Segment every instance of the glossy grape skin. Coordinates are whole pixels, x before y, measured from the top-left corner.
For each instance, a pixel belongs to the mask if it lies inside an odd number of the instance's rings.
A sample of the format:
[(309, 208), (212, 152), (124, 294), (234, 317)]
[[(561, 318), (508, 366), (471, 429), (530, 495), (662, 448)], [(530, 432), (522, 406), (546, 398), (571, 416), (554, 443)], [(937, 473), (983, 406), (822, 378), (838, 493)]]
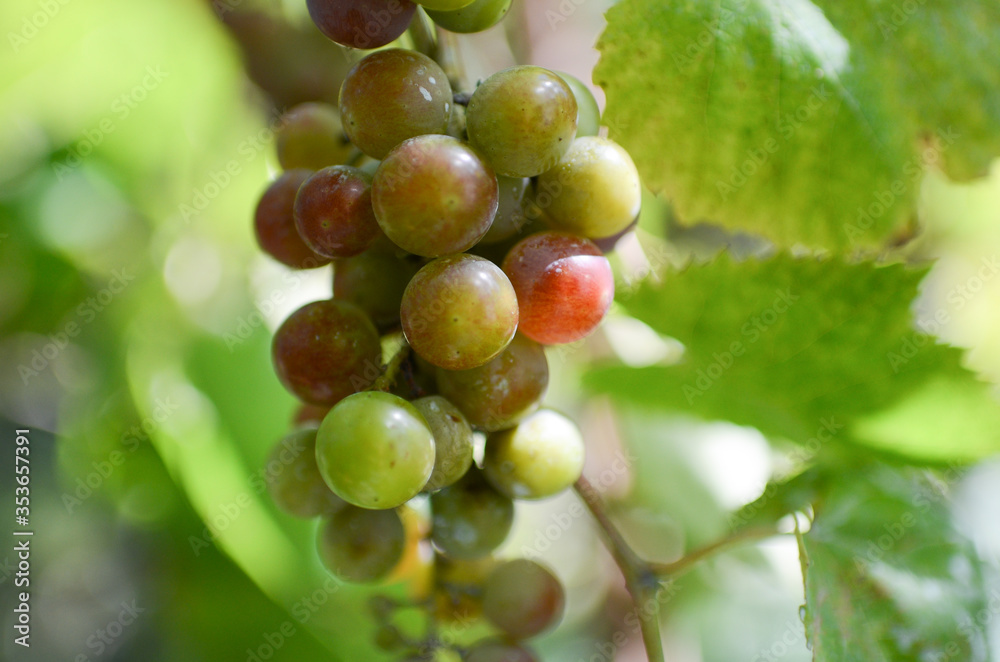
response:
[(415, 352), (433, 365), (451, 370), (466, 370), (486, 363), (503, 351), (513, 338), (518, 324), (518, 305), (514, 290), (505, 274), (490, 261), (473, 255), (459, 254), (436, 259), (423, 267), (414, 277), (406, 289), (401, 306), (401, 321), (405, 337)]
[(455, 404), (475, 427), (490, 432), (507, 428), (535, 409), (543, 398), (549, 381), (549, 370), (544, 350), (541, 345), (518, 333), (501, 354), (482, 366), (462, 371), (437, 370), (437, 382), (441, 394)]
[(311, 171), (303, 169), (294, 169), (284, 173), (268, 186), (260, 199), (255, 212), (255, 232), (258, 244), (266, 253), (283, 264), (296, 269), (316, 268), (328, 264), (330, 260), (314, 253), (298, 234), (295, 224), (293, 211), (296, 194), (303, 183), (312, 175)]
[(279, 442), (271, 452), (265, 465), (265, 475), (268, 490), (274, 502), (283, 511), (298, 518), (309, 518), (337, 512), (347, 504), (331, 492), (320, 474), (315, 458), (316, 428), (308, 428), (291, 433)]
[(456, 406), (443, 397), (435, 395), (412, 400), (412, 404), (423, 416), (431, 430), (435, 440), (435, 464), (432, 474), (423, 491), (433, 491), (452, 485), (466, 474), (473, 461), (473, 432), (471, 426)]
[(534, 655), (530, 650), (518, 644), (501, 641), (487, 641), (478, 643), (471, 648), (464, 662), (540, 662), (539, 658)]
[(569, 146), (575, 135), (578, 109), (572, 90), (557, 74), (541, 67), (525, 65), (509, 68), (492, 75), (475, 90), (467, 108), (467, 128), (470, 143), (483, 153), (498, 174), (511, 177), (529, 177), (538, 175), (556, 165)]
[(294, 211), (295, 224), (300, 236), (314, 252), (328, 258), (343, 258), (358, 255), (367, 249), (381, 233), (371, 202), (371, 176), (357, 168), (339, 165), (325, 168), (315, 173), (303, 183), (296, 197)]
[(381, 346), (378, 333), (372, 322), (359, 308), (348, 302), (325, 300), (310, 303), (294, 312), (277, 330), (272, 341), (272, 357), (276, 373), (284, 386), (302, 400), (311, 404), (332, 406), (348, 395), (369, 386), (378, 375), (381, 364)]
[(516, 427), (491, 434), (487, 441), (483, 465), (484, 475), (497, 490), (511, 498), (530, 500), (547, 498), (566, 490), (581, 476), (585, 452), (581, 432), (571, 420), (553, 410), (541, 409), (523, 419)]
[(307, 102), (294, 107), (283, 116), (281, 125), (275, 133), (277, 157), (282, 168), (286, 170), (304, 168), (315, 171), (333, 165), (340, 164), (347, 160), (353, 149), (343, 130), (337, 109), (325, 103)]
[(408, 0), (306, 0), (307, 8), (313, 21), (323, 34), (333, 41), (345, 46), (360, 49), (374, 49), (388, 44), (406, 32), (417, 6)]
[(487, 556), (504, 542), (513, 524), (514, 508), (512, 500), (496, 491), (483, 477), (478, 469), (471, 469), (460, 481), (431, 495), (431, 508), (433, 515), (432, 540), (447, 556), (462, 559), (471, 559)]
[(595, 136), (599, 134), (601, 114), (599, 107), (589, 87), (579, 79), (572, 75), (561, 71), (556, 72), (564, 80), (573, 92), (578, 108), (576, 137)]
[(503, 269), (510, 279), (516, 293), (520, 309), (520, 332), (542, 344), (558, 344), (574, 342), (590, 334), (604, 318), (614, 297), (614, 279), (610, 264), (597, 246), (588, 240), (571, 234), (556, 232), (543, 232), (526, 237), (510, 251), (503, 262)]
[(401, 560), (404, 553), (406, 533), (401, 517), (395, 510), (367, 510), (347, 505), (323, 524), (318, 533), (317, 547), (321, 561), (331, 573), (346, 581), (354, 583), (365, 583), (374, 582), (386, 577)]
[(488, 620), (514, 639), (527, 639), (544, 631), (559, 621), (565, 606), (565, 593), (559, 580), (545, 567), (529, 559), (514, 559), (495, 568), (485, 584), (483, 606), (484, 614)]
[(469, 146), (450, 136), (424, 135), (404, 141), (381, 162), (374, 178), (372, 200), (379, 226), (394, 243), (408, 252), (426, 257), (436, 257), (464, 251), (476, 244), (488, 231), (497, 211), (499, 191), (496, 177), (491, 167)]
[(638, 217), (641, 205), (641, 186), (637, 169), (626, 151), (609, 139), (593, 136), (575, 139), (557, 166), (539, 176), (537, 183), (536, 199), (547, 211), (547, 221), (552, 228), (590, 238), (611, 237), (626, 228)]
[(359, 255), (335, 261), (333, 279), (334, 298), (354, 303), (369, 315), (378, 328), (385, 330), (399, 325), (400, 305), (405, 288), (420, 266), (419, 262), (384, 251), (372, 248)]
[(497, 176), (499, 194), (498, 201), (498, 208), (493, 221), (485, 235), (480, 240), (480, 245), (497, 243), (508, 239), (518, 234), (531, 220), (529, 216), (531, 203), (530, 194), (530, 178), (514, 178)]
[(424, 487), (433, 470), (435, 454), (433, 435), (419, 411), (410, 403), (392, 394), (378, 391), (367, 391), (348, 396), (334, 407), (321, 424), (317, 436), (317, 463), (324, 479), (335, 493), (349, 503), (363, 508), (378, 509), (394, 508), (408, 501)]
[(422, 6), (426, 10), (449, 11), (458, 10), (471, 4), (472, 0), (419, 0), (418, 4)]
[(428, 134), (446, 134), (453, 103), (453, 92), (446, 74), (437, 63), (421, 53), (399, 49), (390, 49), (372, 53), (356, 64), (348, 74), (341, 89), (339, 106), (344, 128), (349, 138), (362, 152), (375, 159), (384, 159), (391, 150), (408, 138)]
[(457, 33), (472, 33), (484, 31), (500, 22), (508, 12), (513, 0), (476, 0), (461, 9), (449, 11), (436, 11), (428, 9), (427, 14), (436, 24), (445, 29)]

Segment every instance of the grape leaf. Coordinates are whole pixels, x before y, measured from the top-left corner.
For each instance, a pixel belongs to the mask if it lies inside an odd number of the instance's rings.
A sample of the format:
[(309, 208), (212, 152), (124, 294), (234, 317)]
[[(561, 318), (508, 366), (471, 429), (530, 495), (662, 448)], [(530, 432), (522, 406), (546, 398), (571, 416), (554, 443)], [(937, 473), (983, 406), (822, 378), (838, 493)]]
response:
[(945, 484), (932, 482), (912, 469), (899, 470), (877, 465), (867, 470), (844, 473), (817, 505), (815, 519), (809, 531), (799, 537), (800, 556), (805, 582), (807, 636), (817, 662), (957, 660), (983, 662), (989, 660), (985, 631), (976, 619), (985, 608), (986, 598), (980, 565), (971, 543), (956, 533), (950, 523)]
[(680, 216), (693, 221), (708, 217), (730, 228), (758, 233), (785, 247), (797, 244), (841, 250), (877, 248), (912, 217), (924, 164), (937, 163), (952, 177), (966, 179), (984, 174), (992, 157), (1000, 153), (1000, 68), (983, 66), (994, 59), (1000, 39), (1000, 5), (992, 0), (923, 0), (905, 3), (882, 0), (778, 0), (691, 0), (665, 3), (658, 0), (624, 0), (608, 11), (608, 26), (598, 44), (602, 55), (593, 77), (608, 95), (604, 124), (633, 157), (647, 186), (670, 196)]
[(849, 440), (924, 461), (973, 460), (1000, 450), (1000, 411), (987, 386), (961, 365), (961, 350), (935, 343), (934, 338), (915, 328), (909, 306), (925, 271), (898, 265), (880, 267), (870, 263), (851, 264), (840, 260), (798, 259), (783, 254), (769, 260), (737, 262), (724, 253), (713, 262), (664, 275), (658, 284), (649, 278), (620, 300), (625, 310), (662, 334), (676, 338), (686, 347), (680, 363), (633, 368), (617, 365), (594, 366), (584, 381), (590, 388), (651, 407), (687, 411), (709, 419), (728, 420), (803, 444), (810, 453), (818, 452), (830, 439)]

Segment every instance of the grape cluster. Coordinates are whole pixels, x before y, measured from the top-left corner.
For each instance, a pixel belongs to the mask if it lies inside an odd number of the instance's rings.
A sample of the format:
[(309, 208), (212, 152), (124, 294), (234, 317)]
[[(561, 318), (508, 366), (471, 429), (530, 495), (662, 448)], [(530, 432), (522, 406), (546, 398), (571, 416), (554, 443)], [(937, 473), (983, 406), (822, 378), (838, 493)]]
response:
[[(590, 334), (605, 317), (615, 292), (612, 270), (599, 244), (630, 229), (639, 213), (641, 183), (627, 152), (599, 134), (597, 105), (586, 86), (574, 78), (536, 66), (516, 66), (493, 74), (469, 94), (456, 94), (449, 76), (434, 60), (418, 52), (389, 47), (358, 60), (343, 82), (338, 109), (321, 103), (304, 103), (289, 112), (276, 142), (283, 173), (262, 194), (254, 221), (261, 249), (292, 269), (317, 268), (333, 263), (333, 298), (308, 304), (291, 314), (276, 331), (271, 350), (279, 381), (303, 403), (294, 420), (296, 430), (276, 446), (272, 461), (283, 461), (292, 446), (299, 449), (270, 485), (275, 504), (294, 517), (323, 517), (317, 540), (319, 557), (330, 571), (352, 583), (390, 579), (413, 545), (433, 546), (435, 616), (482, 615), (500, 636), (459, 651), (471, 662), (535, 660), (535, 655), (518, 643), (556, 624), (564, 607), (564, 590), (549, 569), (525, 558), (501, 563), (492, 556), (513, 527), (515, 499), (544, 499), (566, 490), (581, 476), (585, 448), (578, 427), (564, 415), (541, 406), (550, 376), (544, 346), (574, 342)], [(403, 33), (417, 8), (407, 0), (306, 0), (311, 16), (325, 35), (344, 45), (362, 48), (384, 47)], [(510, 8), (510, 0), (425, 0), (422, 10), (444, 29), (468, 33), (494, 25)], [(418, 660), (430, 653), (386, 623), (377, 636), (378, 645)], [(382, 352), (396, 343), (402, 348), (384, 365)]]

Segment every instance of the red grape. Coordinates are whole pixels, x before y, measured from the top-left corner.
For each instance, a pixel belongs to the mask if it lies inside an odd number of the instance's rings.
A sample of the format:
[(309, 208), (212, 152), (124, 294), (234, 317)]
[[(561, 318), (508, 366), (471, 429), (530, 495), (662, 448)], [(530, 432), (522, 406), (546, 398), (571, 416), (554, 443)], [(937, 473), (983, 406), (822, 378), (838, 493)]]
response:
[(565, 596), (561, 583), (546, 567), (527, 559), (515, 559), (495, 568), (485, 583), (483, 610), (488, 620), (515, 639), (525, 639), (536, 635), (553, 625), (561, 616), (565, 603)]
[(314, 268), (328, 264), (331, 259), (320, 256), (313, 252), (300, 236), (295, 225), (293, 212), (296, 195), (301, 185), (312, 175), (311, 171), (303, 169), (294, 169), (286, 172), (272, 182), (262, 196), (255, 211), (255, 231), (258, 243), (263, 250), (275, 259), (287, 266), (298, 269)]
[(395, 40), (407, 29), (417, 6), (408, 0), (307, 0), (306, 4), (310, 15), (317, 27), (330, 39), (342, 45), (360, 49), (372, 49), (381, 47)]
[(315, 173), (303, 183), (295, 199), (294, 214), (296, 228), (304, 241), (315, 253), (331, 258), (350, 257), (362, 253), (381, 234), (371, 203), (371, 176), (355, 167), (337, 165), (325, 168)]
[(595, 244), (587, 239), (560, 232), (542, 232), (525, 238), (514, 247), (503, 261), (503, 269), (510, 279), (518, 299), (520, 314), (520, 330), (529, 337), (543, 344), (558, 344), (576, 341), (591, 333), (603, 319), (614, 297), (614, 280), (610, 264)]
[(348, 395), (368, 387), (378, 375), (381, 364), (381, 347), (378, 333), (371, 321), (359, 308), (348, 302), (331, 300), (310, 303), (294, 312), (276, 331), (272, 345), (272, 357), (277, 375), (286, 388), (301, 399), (312, 404), (332, 406)]

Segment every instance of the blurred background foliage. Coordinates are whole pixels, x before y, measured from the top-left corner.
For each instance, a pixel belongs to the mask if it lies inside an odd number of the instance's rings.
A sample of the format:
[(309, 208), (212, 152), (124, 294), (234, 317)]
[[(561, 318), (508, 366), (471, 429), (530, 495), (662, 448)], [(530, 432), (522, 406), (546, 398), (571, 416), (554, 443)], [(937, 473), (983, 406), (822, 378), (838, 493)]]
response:
[[(6, 43), (0, 50), (0, 336), (0, 410), (5, 435), (17, 425), (32, 429), (35, 643), (27, 656), (4, 637), (2, 656), (12, 660), (248, 660), (252, 652), (273, 651), (273, 660), (376, 660), (385, 657), (370, 646), (374, 625), (365, 606), (371, 590), (331, 585), (313, 550), (313, 525), (279, 515), (255, 481), (269, 449), (287, 428), (295, 403), (273, 377), (269, 356), (270, 331), (296, 306), (331, 294), (327, 269), (292, 275), (259, 254), (249, 223), (259, 192), (277, 169), (270, 128), (296, 101), (334, 97), (351, 59), (312, 29), (300, 0), (48, 0), (6, 0), (0, 8)], [(584, 395), (579, 386), (592, 361), (647, 365), (677, 357), (678, 345), (617, 309), (596, 338), (548, 354), (555, 378), (547, 401), (578, 416), (591, 449), (586, 473), (599, 482), (636, 549), (663, 562), (727, 533), (730, 512), (759, 497), (770, 477), (785, 466), (788, 444), (729, 423), (707, 423)], [(714, 662), (755, 659), (785, 637), (784, 661), (809, 660), (799, 618), (803, 584), (794, 541), (788, 537), (720, 556), (684, 578), (664, 617), (669, 659)], [(1000, 167), (988, 179), (959, 186), (932, 172), (921, 186), (922, 235), (907, 249), (914, 260), (936, 260), (914, 307), (919, 319), (945, 307), (953, 320), (937, 332), (946, 341), (969, 350), (966, 365), (994, 382), (1000, 378), (1000, 278), (986, 281), (981, 292), (956, 304), (955, 289), (974, 275), (983, 256), (1000, 254)], [(538, 644), (546, 661), (609, 659), (606, 641), (625, 624), (629, 605), (617, 574), (589, 525), (566, 526), (554, 537), (541, 534), (567, 510), (570, 496), (519, 507), (517, 528), (506, 547), (512, 555), (533, 548), (550, 561), (570, 590), (565, 625)], [(589, 82), (607, 1), (591, 0), (566, 13), (558, 2), (522, 2), (504, 28), (461, 40), (471, 80), (519, 60), (567, 71)], [(727, 248), (737, 256), (767, 251), (760, 240), (674, 217), (665, 203), (649, 196), (640, 226), (642, 241), (674, 265)], [(1000, 550), (1000, 464), (994, 461), (963, 469), (951, 487), (950, 507), (984, 559), (995, 564)], [(628, 240), (616, 257), (624, 288), (648, 265), (637, 240)], [(106, 647), (93, 637), (132, 603), (144, 611)], [(3, 559), (1, 616), (8, 633), (12, 598), (9, 559)], [(420, 572), (386, 589), (392, 593), (420, 592)], [(645, 659), (633, 636), (614, 659)], [(625, 471), (608, 471), (617, 458), (630, 458)], [(5, 452), (0, 471), (13, 471)]]

